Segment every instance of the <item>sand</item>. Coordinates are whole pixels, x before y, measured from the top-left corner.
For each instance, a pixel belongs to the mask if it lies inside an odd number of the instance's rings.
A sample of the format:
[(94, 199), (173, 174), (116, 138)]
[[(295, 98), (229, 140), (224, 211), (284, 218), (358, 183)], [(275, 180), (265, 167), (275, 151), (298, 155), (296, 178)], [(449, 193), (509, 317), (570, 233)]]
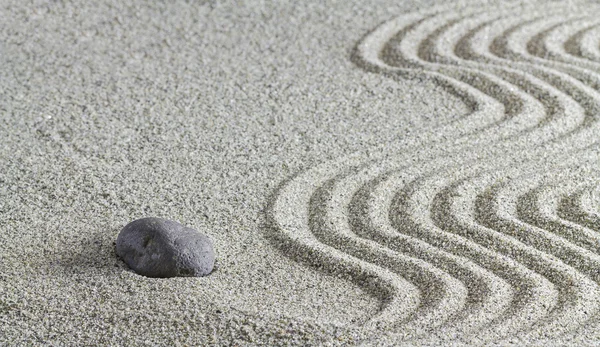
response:
[[(600, 6), (590, 1), (341, 1), (337, 2), (179, 1), (164, 3), (105, 0), (92, 2), (2, 1), (0, 10), (0, 345), (361, 345), (365, 346), (510, 345), (599, 345), (600, 334)], [(122, 226), (147, 215), (171, 219), (203, 232), (214, 241), (218, 268), (208, 277), (155, 279), (135, 275), (115, 254), (114, 243)]]

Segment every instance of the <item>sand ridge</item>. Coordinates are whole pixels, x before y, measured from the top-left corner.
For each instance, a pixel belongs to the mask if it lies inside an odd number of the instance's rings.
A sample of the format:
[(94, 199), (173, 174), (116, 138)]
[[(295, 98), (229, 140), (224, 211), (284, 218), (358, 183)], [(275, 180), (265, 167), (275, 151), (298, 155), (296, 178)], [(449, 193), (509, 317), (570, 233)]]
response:
[[(105, 0), (87, 3), (33, 1), (1, 5), (3, 47), (0, 90), (0, 133), (6, 140), (0, 156), (0, 344), (113, 345), (355, 345), (373, 346), (506, 345), (597, 345), (600, 340), (600, 186), (599, 182), (600, 84), (600, 6), (589, 1), (520, 1), (471, 0), (430, 7), (431, 1), (258, 2), (252, 1), (153, 2)], [(218, 268), (208, 277), (161, 280), (137, 276), (115, 256), (113, 241), (127, 221), (150, 215), (173, 219), (207, 233), (216, 244)]]
[[(331, 273), (342, 274), (360, 286), (367, 287), (381, 298), (381, 310), (361, 327), (367, 334), (380, 335), (383, 327), (394, 341), (428, 341), (432, 333), (436, 338), (461, 339), (467, 343), (487, 343), (513, 337), (527, 341), (556, 338), (585, 324), (600, 310), (597, 270), (599, 266), (597, 225), (562, 218), (579, 208), (568, 203), (578, 194), (589, 196), (597, 182), (600, 93), (597, 63), (579, 46), (591, 44), (588, 32), (597, 25), (596, 8), (558, 5), (530, 5), (489, 8), (453, 8), (449, 6), (397, 16), (368, 33), (357, 46), (352, 59), (366, 70), (391, 77), (416, 78), (424, 74), (476, 106), (471, 115), (419, 134), (419, 144), (399, 153), (388, 153), (383, 143), (379, 154), (368, 156), (355, 155), (318, 166), (290, 180), (278, 192), (271, 207), (274, 240), (282, 250), (293, 250), (292, 256)], [(591, 219), (589, 212), (579, 216)]]

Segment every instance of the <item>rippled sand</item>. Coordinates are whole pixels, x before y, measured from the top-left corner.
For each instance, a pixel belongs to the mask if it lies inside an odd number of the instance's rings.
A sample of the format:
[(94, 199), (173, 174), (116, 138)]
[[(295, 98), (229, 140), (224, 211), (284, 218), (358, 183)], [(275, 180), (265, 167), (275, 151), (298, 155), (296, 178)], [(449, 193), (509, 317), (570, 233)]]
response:
[[(0, 158), (0, 290), (0, 342), (14, 345), (49, 342), (60, 344), (375, 345), (598, 345), (600, 298), (600, 5), (582, 1), (419, 3), (406, 2), (269, 4), (212, 2), (157, 5), (133, 2), (78, 6), (52, 3), (5, 4), (0, 19), (5, 52), (0, 70), (0, 130), (5, 142)], [(121, 227), (132, 220), (149, 215), (173, 219), (204, 232), (215, 241), (219, 268), (205, 278), (149, 279), (134, 274), (115, 256), (113, 242)]]

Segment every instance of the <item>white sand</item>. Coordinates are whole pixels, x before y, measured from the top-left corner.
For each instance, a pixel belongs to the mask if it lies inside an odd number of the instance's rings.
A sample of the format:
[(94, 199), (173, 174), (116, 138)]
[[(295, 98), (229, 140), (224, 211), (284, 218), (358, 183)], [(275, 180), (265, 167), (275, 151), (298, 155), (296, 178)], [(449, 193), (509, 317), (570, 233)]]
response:
[[(373, 1), (266, 3), (257, 1), (171, 2), (166, 5), (110, 0), (78, 3), (3, 1), (0, 5), (0, 337), (0, 345), (474, 345), (599, 345), (600, 335), (600, 6), (584, 1), (501, 2)], [(115, 255), (113, 243), (124, 224), (147, 215), (173, 219), (211, 236), (218, 255), (218, 269), (205, 278), (150, 279), (132, 273)]]

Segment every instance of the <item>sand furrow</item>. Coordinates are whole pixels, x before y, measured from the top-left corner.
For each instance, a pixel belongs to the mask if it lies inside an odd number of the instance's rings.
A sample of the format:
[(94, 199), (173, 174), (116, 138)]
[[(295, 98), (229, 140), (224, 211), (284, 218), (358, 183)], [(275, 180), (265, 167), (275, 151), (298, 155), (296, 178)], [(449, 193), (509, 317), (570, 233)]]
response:
[(600, 263), (600, 255), (570, 242), (561, 236), (544, 229), (539, 228), (525, 222), (519, 218), (519, 211), (531, 207), (519, 205), (520, 201), (526, 203), (527, 199), (519, 199), (539, 183), (539, 175), (532, 178), (500, 183), (492, 185), (479, 199), (482, 207), (479, 221), (489, 227), (495, 224), (498, 230), (520, 240), (520, 241), (544, 252), (553, 255), (598, 281), (596, 270)]
[(485, 335), (492, 339), (496, 339), (529, 328), (556, 308), (559, 296), (561, 283), (553, 283), (553, 279), (546, 277), (544, 260), (535, 259), (540, 253), (516, 240), (479, 224), (475, 220), (475, 203), (478, 189), (492, 178), (481, 176), (476, 179), (466, 179), (447, 186), (436, 196), (433, 202), (432, 221), (440, 228), (448, 232), (457, 234), (470, 239), (492, 250), (505, 255), (504, 262), (496, 267), (495, 271), (511, 283), (515, 292), (513, 300), (508, 308), (492, 322), (489, 326), (485, 327)]
[(560, 202), (557, 212), (560, 217), (571, 222), (581, 225), (596, 232), (600, 232), (600, 210), (599, 212), (600, 201), (595, 197), (599, 194), (597, 189), (595, 190), (582, 190), (564, 198)]
[(518, 240), (527, 245), (539, 251), (537, 262), (547, 258), (543, 269), (546, 273), (546, 277), (552, 278), (554, 283), (561, 283), (560, 308), (554, 310), (548, 319), (549, 330), (559, 335), (585, 322), (597, 311), (599, 306), (598, 297), (599, 292), (598, 285), (591, 280), (597, 280), (597, 275), (593, 268), (598, 266), (598, 255), (569, 243), (553, 234), (525, 223), (515, 217), (517, 201), (514, 190), (529, 189), (519, 181), (519, 184), (501, 184), (493, 186), (483, 194), (478, 197), (476, 205), (477, 215), (476, 221), (484, 226), (498, 231)]
[[(544, 260), (545, 254), (535, 248), (523, 244), (516, 240), (500, 235), (492, 229), (474, 232), (471, 224), (471, 229), (466, 225), (452, 229), (452, 224), (456, 225), (456, 221), (448, 225), (444, 224), (449, 212), (447, 208), (441, 208), (444, 204), (438, 205), (443, 199), (434, 203), (430, 200), (432, 196), (439, 198), (436, 192), (442, 190), (446, 180), (470, 174), (474, 166), (465, 169), (458, 169), (443, 171), (438, 175), (417, 184), (420, 188), (402, 201), (397, 203), (398, 209), (390, 213), (391, 218), (396, 220), (397, 229), (412, 236), (422, 238), (432, 244), (457, 252), (463, 256), (467, 255), (482, 266), (492, 269), (497, 275), (500, 268), (504, 271), (503, 277), (517, 288), (528, 288), (527, 291), (519, 291), (514, 300), (516, 306), (526, 306), (521, 309), (525, 312), (513, 316), (517, 309), (513, 306), (510, 311), (514, 314), (509, 318), (517, 318), (524, 324), (532, 324), (535, 320), (530, 314), (532, 306), (538, 308), (537, 320), (542, 317), (539, 313), (544, 313), (550, 308), (549, 304), (530, 302), (543, 298), (553, 297), (550, 295), (537, 295), (532, 298), (517, 298), (528, 293), (537, 291), (527, 285), (527, 278), (533, 273), (521, 267), (505, 268), (506, 261), (519, 252), (525, 255), (518, 256), (517, 260), (523, 263), (528, 267), (546, 276), (552, 276), (556, 282), (555, 273), (548, 273), (548, 267), (552, 268), (553, 263)], [(432, 227), (431, 216), (427, 209), (429, 205), (433, 205), (431, 213), (436, 213), (437, 224), (443, 227), (450, 227), (449, 231), (487, 247), (484, 253), (478, 255), (482, 250), (470, 249), (474, 243), (466, 243), (462, 240), (437, 233), (431, 231)], [(514, 331), (518, 325), (514, 319), (509, 319), (497, 325), (497, 329), (490, 336), (502, 335), (501, 331)], [(377, 191), (374, 195), (379, 196), (393, 193), (395, 189), (386, 188)], [(478, 325), (474, 321), (466, 319), (470, 323), (465, 325), (472, 328)], [(570, 316), (571, 310), (563, 310), (563, 316)], [(495, 254), (492, 250), (506, 254), (504, 258)], [(518, 273), (526, 273), (527, 276), (519, 278)], [(486, 309), (482, 308), (478, 312), (480, 317)], [(556, 286), (562, 286), (559, 279)], [(520, 304), (529, 301), (528, 305)], [(547, 288), (541, 292), (548, 292)], [(586, 306), (591, 303), (586, 301)], [(456, 321), (451, 324), (456, 325)]]
[[(417, 135), (417, 142), (437, 142), (450, 136), (456, 137), (456, 130), (461, 133), (459, 137), (473, 133), (477, 133), (483, 128), (491, 126), (515, 113), (520, 109), (527, 108), (529, 116), (525, 119), (533, 119), (533, 121), (522, 125), (522, 127), (537, 123), (539, 119), (543, 117), (543, 112), (540, 107), (535, 107), (539, 103), (531, 97), (526, 100), (530, 105), (524, 106), (519, 97), (509, 97), (512, 93), (501, 81), (497, 81), (500, 85), (497, 95), (506, 102), (499, 102), (482, 92), (478, 89), (469, 84), (434, 71), (421, 70), (417, 74), (412, 66), (406, 68), (388, 65), (379, 54), (386, 48), (388, 41), (397, 35), (398, 31), (404, 31), (427, 16), (422, 14), (409, 14), (385, 23), (368, 35), (357, 45), (352, 57), (354, 62), (366, 70), (382, 73), (389, 75), (393, 78), (401, 77), (406, 78), (420, 78), (426, 76), (445, 87), (452, 93), (461, 97), (475, 110), (468, 117), (441, 127)], [(500, 80), (492, 76), (487, 76), (493, 80)], [(476, 78), (471, 78), (473, 82), (478, 82)], [(489, 134), (495, 137), (499, 135)]]
[[(467, 307), (463, 308), (464, 294), (462, 292), (460, 306), (449, 307), (448, 303), (453, 301), (453, 297), (448, 295), (439, 303), (424, 308), (424, 312), (416, 312), (414, 319), (401, 327), (405, 331), (413, 327), (416, 331), (423, 331), (427, 324), (431, 328), (446, 323), (445, 320), (455, 315), (463, 316), (470, 311), (470, 319), (463, 319), (460, 324), (455, 322), (454, 330), (461, 333), (482, 325), (491, 319), (492, 312), (502, 312), (502, 308), (510, 301), (510, 288), (490, 272), (468, 260), (411, 235), (398, 235), (388, 223), (384, 222), (371, 221), (369, 217), (371, 213), (376, 213), (379, 204), (369, 204), (369, 191), (364, 187), (371, 187), (373, 180), (378, 181), (381, 173), (381, 168), (391, 169), (392, 166), (367, 166), (365, 169), (332, 182), (332, 186), (327, 189), (328, 197), (317, 203), (311, 205), (314, 209), (313, 215), (320, 215), (313, 225), (315, 232), (327, 235), (327, 242), (337, 244), (337, 247), (346, 247), (347, 252), (357, 252), (356, 248), (367, 239), (373, 243), (430, 263), (435, 265), (439, 264), (450, 278), (457, 278), (465, 282), (468, 290)], [(434, 294), (440, 291), (431, 283), (424, 283), (423, 292)], [(410, 269), (405, 269), (410, 279), (414, 281), (415, 275)], [(490, 288), (491, 294), (481, 292), (481, 287)], [(349, 218), (348, 213), (351, 217), (352, 231), (348, 229)], [(377, 229), (383, 225), (388, 225), (387, 231)], [(488, 316), (482, 316), (480, 310), (488, 312)], [(375, 194), (374, 196), (381, 197), (388, 194)], [(395, 192), (387, 187), (385, 192)], [(447, 287), (441, 292), (448, 292)], [(460, 308), (462, 312), (455, 312)], [(456, 321), (454, 316), (451, 321)]]
[[(421, 305), (406, 323), (414, 328), (414, 335), (424, 333), (441, 324), (453, 314), (463, 309), (467, 290), (462, 283), (445, 272), (418, 258), (410, 257), (410, 253), (399, 253), (382, 244), (370, 239), (356, 237), (351, 229), (347, 215), (347, 208), (353, 195), (348, 193), (343, 184), (338, 181), (332, 181), (316, 192), (316, 197), (312, 204), (311, 218), (310, 222), (313, 231), (322, 241), (357, 257), (391, 270), (408, 279), (419, 288), (421, 295)], [(395, 326), (404, 323), (400, 319)]]
[[(483, 138), (488, 139), (502, 138), (521, 133), (526, 130), (535, 129), (546, 122), (548, 118), (561, 118), (558, 112), (554, 110), (558, 104), (552, 103), (552, 99), (537, 97), (531, 93), (531, 89), (538, 87), (540, 81), (534, 81), (534, 85), (528, 84), (529, 80), (520, 73), (513, 74), (514, 80), (509, 81), (505, 75), (499, 75), (493, 66), (491, 72), (479, 64), (464, 65), (450, 64), (446, 61), (440, 63), (436, 61), (434, 52), (429, 51), (425, 52), (427, 45), (421, 45), (432, 37), (436, 36), (440, 27), (445, 28), (444, 22), (455, 20), (461, 17), (453, 12), (450, 16), (446, 14), (433, 16), (424, 19), (404, 32), (393, 37), (382, 52), (382, 56), (389, 65), (437, 71), (452, 78), (463, 82), (477, 89), (502, 103), (506, 111), (505, 117), (491, 129), (484, 129), (471, 137), (465, 137), (464, 141), (471, 143)], [(526, 84), (524, 88), (529, 88), (526, 92), (515, 86), (515, 80), (519, 84)], [(569, 119), (577, 119), (572, 115)]]
[[(556, 72), (551, 74), (547, 69), (540, 70), (540, 76), (564, 91), (578, 102), (587, 106), (586, 111), (594, 115), (598, 111), (592, 108), (598, 104), (597, 97), (597, 92), (600, 88), (600, 81), (599, 66), (584, 68), (552, 59), (548, 59), (548, 56), (542, 48), (540, 54), (547, 55), (544, 59), (530, 53), (533, 42), (537, 43), (537, 48), (544, 45), (543, 36), (533, 35), (537, 32), (545, 32), (573, 21), (577, 23), (586, 19), (577, 16), (573, 19), (567, 20), (564, 15), (532, 21), (526, 24), (520, 24), (508, 30), (506, 36), (501, 40), (492, 44), (494, 53), (508, 60), (528, 63), (532, 66), (543, 66)], [(583, 86), (569, 78), (565, 74), (587, 85)]]
[(357, 44), (351, 59), (368, 72), (381, 74), (393, 79), (426, 77), (465, 101), (474, 110), (465, 117), (423, 131), (412, 139), (394, 144), (401, 152), (392, 152), (382, 143), (377, 154), (359, 154), (325, 163), (287, 181), (275, 195), (269, 210), (272, 236), (278, 248), (301, 260), (334, 274), (343, 273), (382, 299), (381, 312), (360, 328), (368, 330), (384, 322), (394, 338), (427, 340), (430, 336), (459, 336), (465, 341), (490, 342), (519, 333), (527, 338), (540, 339), (571, 332), (592, 318), (600, 308), (600, 275), (600, 248), (598, 203), (580, 191), (590, 186), (595, 170), (581, 170), (575, 177), (568, 172), (569, 165), (597, 166), (600, 104), (600, 75), (592, 58), (572, 52), (573, 47), (590, 46), (595, 20), (590, 10), (558, 17), (565, 7), (559, 3), (534, 12), (535, 5), (495, 8), (453, 8), (449, 6), (398, 16), (378, 26)]
[(585, 59), (596, 62), (600, 62), (600, 43), (598, 39), (600, 32), (600, 26), (596, 25), (588, 28), (583, 29), (574, 35), (568, 40), (565, 43), (564, 47), (566, 52), (576, 57), (584, 58)]
[[(269, 235), (278, 248), (285, 249), (286, 254), (328, 273), (338, 276), (344, 276), (381, 299), (385, 309), (375, 317), (371, 317), (369, 324), (375, 326), (392, 324), (410, 314), (419, 306), (418, 289), (414, 286), (399, 276), (388, 270), (342, 252), (319, 241), (310, 229), (309, 224), (308, 208), (313, 192), (317, 188), (316, 184), (326, 181), (329, 174), (330, 165), (323, 165), (322, 170), (314, 169), (309, 171), (294, 179), (281, 187), (277, 198), (269, 209), (269, 227), (272, 231)], [(312, 185), (314, 189), (305, 189)]]
[[(505, 40), (507, 21), (516, 21), (511, 17), (510, 19), (490, 22), (484, 27), (480, 27), (468, 40), (457, 43), (456, 53), (461, 57), (463, 62), (471, 60), (495, 66), (503, 66), (509, 73), (498, 71), (504, 79), (508, 79), (516, 86), (524, 88), (527, 93), (532, 94), (538, 99), (543, 101), (550, 115), (545, 127), (538, 129), (530, 135), (520, 138), (521, 141), (531, 143), (530, 141), (540, 142), (562, 135), (567, 135), (571, 132), (577, 130), (590, 116), (574, 96), (576, 90), (584, 89), (584, 92), (594, 92), (574, 78), (562, 72), (532, 64), (519, 61), (504, 51), (503, 44)], [(502, 58), (496, 56), (502, 54)], [(481, 67), (488, 69), (493, 67)]]
[(569, 64), (566, 66), (583, 68), (591, 72), (597, 72), (600, 68), (600, 64), (596, 62), (570, 54), (566, 48), (573, 42), (582, 31), (589, 30), (599, 25), (597, 18), (590, 18), (585, 17), (581, 18), (577, 18), (565, 21), (557, 24), (532, 36), (527, 45), (527, 49), (528, 53), (551, 62), (556, 61)]
[[(533, 64), (522, 68), (530, 72), (535, 71), (535, 66), (544, 66), (562, 74), (558, 75), (547, 70), (541, 70), (535, 75), (548, 81), (556, 86), (561, 86), (566, 93), (572, 96), (571, 87), (565, 83), (571, 81), (566, 74), (582, 82), (595, 90), (599, 90), (600, 78), (597, 67), (585, 68), (566, 63), (556, 59), (549, 59), (553, 56), (545, 48), (545, 41), (541, 41), (548, 32), (558, 32), (557, 27), (561, 28), (567, 23), (583, 21), (579, 18), (567, 20), (564, 15), (554, 17), (532, 20), (526, 24), (520, 23), (508, 30), (501, 36), (494, 39), (492, 43), (482, 40), (479, 48), (475, 47), (469, 48), (470, 42), (479, 31), (481, 35), (488, 35), (487, 27), (492, 25), (492, 20), (479, 25), (478, 29), (469, 33), (454, 46), (445, 48), (445, 52), (449, 52), (455, 46), (458, 54), (468, 59), (482, 59), (488, 52), (485, 47), (490, 46), (491, 52), (510, 61), (526, 62)], [(451, 37), (461, 37), (460, 32), (448, 37), (450, 31), (446, 31), (444, 37), (436, 42), (443, 42), (447, 46)], [(479, 50), (479, 56), (472, 53)], [(454, 26), (460, 29), (466, 26)], [(541, 31), (544, 34), (535, 34)], [(532, 54), (532, 50), (538, 50)], [(534, 55), (538, 53), (541, 57)], [(465, 61), (458, 61), (459, 64)]]
[(519, 198), (517, 214), (521, 220), (537, 227), (554, 233), (574, 244), (584, 248), (596, 254), (600, 254), (600, 234), (590, 229), (562, 218), (558, 214), (559, 205), (564, 198), (582, 188), (575, 185), (568, 185), (570, 182), (565, 179), (551, 185), (546, 185), (535, 188)]
[[(114, 1), (84, 2), (7, 0), (0, 8), (0, 77), (0, 243), (0, 345), (77, 345), (494, 346), (600, 345), (600, 3), (588, 0), (557, 0), (363, 1)], [(127, 221), (152, 215), (179, 221), (211, 237), (218, 262), (209, 277), (152, 279), (135, 273), (115, 254), (113, 240)]]

